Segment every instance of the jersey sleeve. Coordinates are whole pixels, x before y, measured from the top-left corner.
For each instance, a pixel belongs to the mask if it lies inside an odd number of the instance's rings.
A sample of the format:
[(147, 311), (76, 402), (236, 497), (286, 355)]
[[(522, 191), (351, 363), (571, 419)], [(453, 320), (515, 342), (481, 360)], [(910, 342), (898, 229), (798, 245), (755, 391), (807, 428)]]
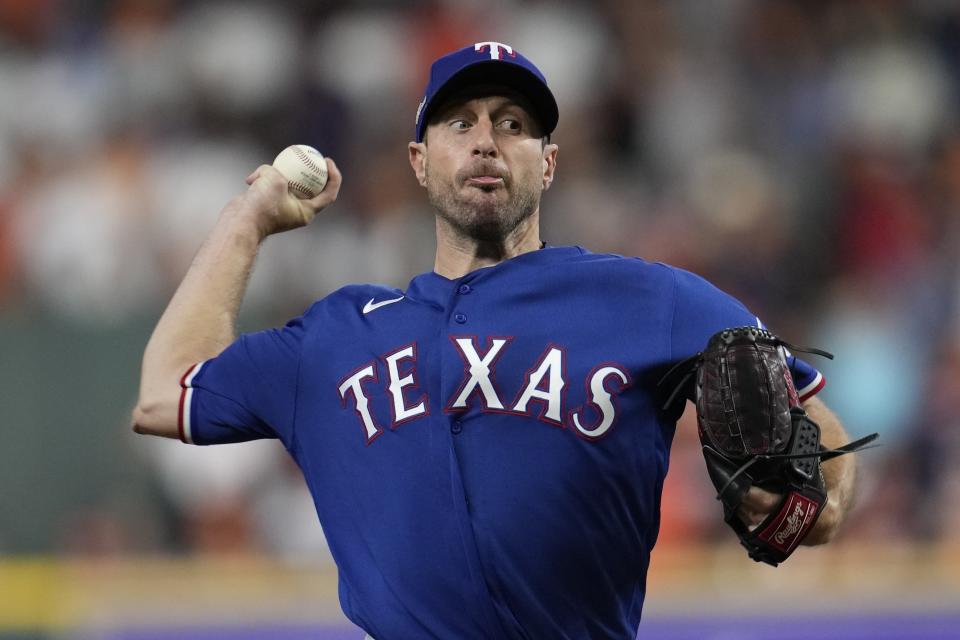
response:
[[(673, 361), (678, 361), (693, 355), (704, 349), (710, 337), (722, 329), (741, 326), (765, 327), (758, 317), (747, 309), (740, 301), (719, 289), (701, 277), (681, 269), (671, 268), (674, 275), (674, 308), (671, 335), (671, 352)], [(818, 392), (826, 384), (823, 375), (810, 364), (795, 356), (788, 354), (787, 362), (801, 401), (807, 400)]]
[(787, 361), (800, 401), (803, 402), (817, 394), (825, 385), (825, 379), (821, 372), (805, 361), (791, 354), (787, 356)]
[(243, 335), (216, 357), (193, 365), (181, 379), (181, 395), (178, 420), (181, 441), (201, 445), (231, 443), (266, 438), (278, 438), (289, 447), (292, 437), (297, 393), (301, 346), (305, 336), (304, 316), (289, 322), (283, 327)]

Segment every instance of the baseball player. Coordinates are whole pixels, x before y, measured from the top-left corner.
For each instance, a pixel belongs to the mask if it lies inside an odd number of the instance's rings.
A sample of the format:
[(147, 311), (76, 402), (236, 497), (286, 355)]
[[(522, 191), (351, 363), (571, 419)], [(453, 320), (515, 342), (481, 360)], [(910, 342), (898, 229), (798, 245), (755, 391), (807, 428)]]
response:
[[(278, 438), (303, 471), (339, 572), (339, 598), (345, 615), (375, 639), (635, 638), (640, 620), (648, 563), (658, 532), (660, 499), (679, 408), (664, 408), (658, 380), (673, 364), (699, 351), (716, 330), (759, 322), (742, 304), (696, 275), (662, 264), (543, 243), (539, 230), (541, 196), (556, 176), (558, 148), (550, 139), (558, 120), (557, 104), (540, 70), (506, 43), (480, 42), (434, 61), (409, 148), (409, 162), (436, 215), (436, 257), (433, 271), (415, 276), (404, 290), (372, 285), (348, 285), (318, 301), (286, 326), (236, 337), (234, 324), (258, 247), (267, 236), (306, 225), (337, 198), (342, 175), (328, 158), (329, 181), (324, 191), (310, 201), (293, 198), (279, 172), (265, 164), (247, 178), (248, 189), (227, 204), (154, 331), (145, 352), (134, 430), (203, 445)], [(823, 464), (830, 499), (806, 543), (824, 542), (833, 535), (849, 505), (854, 469), (846, 457)], [(824, 383), (818, 371), (798, 359), (790, 369), (806, 410), (821, 424), (825, 446), (836, 446), (847, 437), (834, 416), (814, 395)], [(746, 523), (756, 523), (772, 509), (778, 496), (753, 488), (738, 511)]]

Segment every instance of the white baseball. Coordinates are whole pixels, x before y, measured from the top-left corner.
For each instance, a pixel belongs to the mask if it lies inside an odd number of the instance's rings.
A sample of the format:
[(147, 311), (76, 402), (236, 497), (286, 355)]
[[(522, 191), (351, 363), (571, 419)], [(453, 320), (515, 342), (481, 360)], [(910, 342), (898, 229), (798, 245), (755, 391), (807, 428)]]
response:
[(273, 162), (273, 166), (288, 180), (288, 187), (295, 196), (301, 199), (309, 199), (318, 195), (324, 189), (328, 176), (327, 166), (323, 156), (311, 146), (299, 144), (289, 146), (280, 152)]

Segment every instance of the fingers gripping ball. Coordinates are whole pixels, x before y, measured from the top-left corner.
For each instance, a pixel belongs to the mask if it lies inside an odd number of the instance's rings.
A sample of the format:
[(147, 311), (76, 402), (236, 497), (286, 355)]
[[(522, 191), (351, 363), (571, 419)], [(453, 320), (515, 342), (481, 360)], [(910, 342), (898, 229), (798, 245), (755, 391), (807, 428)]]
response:
[(310, 199), (318, 195), (325, 187), (328, 176), (327, 166), (324, 158), (317, 150), (309, 145), (290, 145), (279, 153), (273, 162), (273, 166), (288, 180), (288, 188), (298, 199)]

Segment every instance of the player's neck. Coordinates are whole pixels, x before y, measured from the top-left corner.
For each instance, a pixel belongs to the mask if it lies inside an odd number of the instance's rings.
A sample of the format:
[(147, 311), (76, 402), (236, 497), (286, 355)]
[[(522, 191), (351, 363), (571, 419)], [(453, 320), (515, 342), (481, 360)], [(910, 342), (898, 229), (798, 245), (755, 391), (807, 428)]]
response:
[(436, 273), (449, 279), (456, 279), (477, 269), (494, 265), (522, 254), (540, 249), (543, 245), (540, 239), (538, 211), (535, 211), (508, 236), (495, 242), (482, 241), (459, 234), (447, 223), (438, 217), (437, 222), (437, 249), (434, 269)]

